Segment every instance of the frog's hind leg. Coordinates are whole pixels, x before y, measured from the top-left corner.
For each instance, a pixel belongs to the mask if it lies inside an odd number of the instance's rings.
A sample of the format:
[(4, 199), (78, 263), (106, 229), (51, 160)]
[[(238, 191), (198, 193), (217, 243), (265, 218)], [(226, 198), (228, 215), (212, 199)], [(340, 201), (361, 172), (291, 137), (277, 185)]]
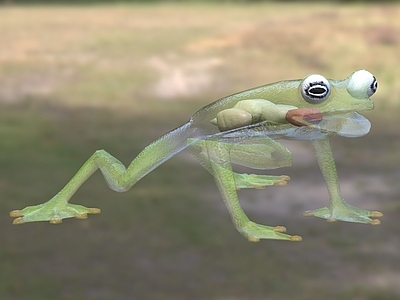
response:
[(74, 217), (80, 219), (87, 218), (87, 214), (95, 214), (100, 213), (100, 209), (96, 208), (87, 208), (81, 205), (70, 204), (68, 201), (78, 189), (95, 171), (99, 169), (103, 175), (109, 187), (115, 191), (122, 192), (129, 190), (135, 183), (158, 166), (188, 146), (187, 139), (193, 136), (194, 130), (189, 122), (180, 127), (164, 135), (145, 148), (130, 164), (127, 168), (116, 158), (103, 150), (96, 151), (86, 162), (77, 173), (67, 184), (61, 191), (48, 201), (42, 204), (27, 207), (21, 210), (15, 210), (10, 213), (10, 217), (15, 217), (13, 224), (20, 224), (28, 222), (43, 221), (49, 221), (54, 224), (61, 223), (63, 218), (70, 218)]
[[(208, 170), (213, 174), (218, 187), (230, 214), (233, 222), (238, 231), (250, 241), (255, 242), (261, 239), (271, 239), (295, 241), (300, 241), (302, 237), (296, 236), (292, 236), (285, 234), (286, 228), (282, 226), (271, 227), (255, 223), (249, 220), (241, 207), (237, 194), (237, 187), (235, 180), (238, 178), (233, 171), (231, 166), (230, 149), (230, 144), (209, 140), (201, 141), (201, 148), (206, 151), (206, 155), (201, 156), (197, 153), (197, 157)], [(246, 184), (246, 188), (253, 183)], [(189, 150), (193, 153), (193, 147)]]

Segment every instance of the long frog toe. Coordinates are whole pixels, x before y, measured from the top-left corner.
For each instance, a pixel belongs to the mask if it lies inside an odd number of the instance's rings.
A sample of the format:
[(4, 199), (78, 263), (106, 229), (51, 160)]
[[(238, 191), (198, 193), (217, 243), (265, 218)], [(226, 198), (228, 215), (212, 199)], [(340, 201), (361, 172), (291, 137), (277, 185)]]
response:
[(286, 228), (282, 226), (273, 227), (262, 225), (249, 221), (246, 225), (238, 230), (251, 242), (257, 242), (261, 239), (271, 239), (280, 240), (297, 241), (301, 241), (302, 239), (300, 236), (294, 235), (293, 236), (282, 233), (286, 232)]
[(303, 213), (303, 216), (313, 216), (326, 219), (328, 222), (341, 221), (370, 224), (373, 225), (379, 225), (381, 222), (377, 219), (372, 218), (382, 217), (384, 215), (380, 212), (376, 211), (370, 211), (355, 207), (344, 202), (338, 205), (330, 207), (326, 207), (314, 210), (307, 211)]
[(70, 203), (62, 204), (49, 201), (48, 202), (34, 206), (29, 206), (21, 210), (15, 210), (10, 212), (10, 216), (15, 218), (12, 224), (21, 224), (29, 222), (44, 221), (48, 221), (52, 224), (61, 224), (63, 219), (68, 218), (86, 219), (88, 214), (98, 214), (102, 211), (97, 208), (88, 208), (82, 205), (68, 204)]
[(236, 172), (235, 177), (235, 184), (237, 189), (252, 188), (258, 189), (262, 189), (266, 187), (267, 186), (277, 185), (278, 186), (282, 186), (286, 185), (288, 180), (290, 180), (290, 177), (285, 175), (279, 176), (262, 175), (250, 174), (237, 174)]

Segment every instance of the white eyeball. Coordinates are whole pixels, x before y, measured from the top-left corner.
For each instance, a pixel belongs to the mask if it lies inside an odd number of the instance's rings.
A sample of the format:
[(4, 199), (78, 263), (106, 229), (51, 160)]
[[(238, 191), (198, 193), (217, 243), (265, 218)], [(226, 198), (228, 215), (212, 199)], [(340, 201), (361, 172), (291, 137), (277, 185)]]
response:
[(376, 92), (378, 83), (375, 77), (369, 72), (365, 70), (360, 70), (355, 72), (349, 77), (349, 81), (347, 86), (347, 90), (352, 97), (359, 99), (367, 98), (371, 96)]
[(318, 104), (323, 102), (328, 99), (330, 94), (331, 90), (329, 82), (326, 78), (322, 76), (317, 74), (312, 74), (314, 75), (310, 75), (303, 80), (301, 84), (301, 93), (303, 98), (309, 103), (314, 104)]

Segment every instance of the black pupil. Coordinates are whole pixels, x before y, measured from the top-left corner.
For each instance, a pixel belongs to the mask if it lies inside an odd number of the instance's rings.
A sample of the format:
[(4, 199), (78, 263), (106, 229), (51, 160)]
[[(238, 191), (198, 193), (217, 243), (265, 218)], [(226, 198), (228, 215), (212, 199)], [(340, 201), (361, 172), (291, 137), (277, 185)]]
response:
[(376, 78), (374, 76), (374, 80), (370, 87), (373, 92), (376, 92), (378, 83), (377, 82)]
[(310, 96), (318, 98), (322, 98), (326, 95), (327, 91), (327, 88), (322, 81), (318, 83), (313, 83), (309, 88), (306, 93)]

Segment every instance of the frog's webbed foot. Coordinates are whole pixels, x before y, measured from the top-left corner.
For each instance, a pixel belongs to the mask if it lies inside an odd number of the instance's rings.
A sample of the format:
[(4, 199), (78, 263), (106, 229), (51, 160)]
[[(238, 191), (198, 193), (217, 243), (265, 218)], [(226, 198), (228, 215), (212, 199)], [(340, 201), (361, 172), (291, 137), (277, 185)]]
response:
[(333, 222), (338, 220), (343, 221), (359, 223), (364, 223), (374, 225), (379, 225), (381, 222), (377, 219), (372, 218), (382, 217), (384, 215), (380, 212), (376, 211), (370, 211), (355, 207), (344, 202), (338, 204), (314, 210), (307, 211), (303, 213), (303, 216), (313, 216), (326, 219), (329, 222)]
[(275, 176), (263, 175), (234, 173), (234, 176), (236, 189), (253, 188), (258, 189), (262, 189), (266, 186), (271, 186), (273, 185), (282, 186), (286, 185), (288, 180), (290, 180), (290, 177), (285, 175), (279, 176)]
[(21, 210), (15, 210), (10, 212), (10, 216), (15, 218), (12, 224), (21, 224), (29, 222), (44, 221), (48, 221), (52, 224), (57, 224), (61, 223), (63, 218), (69, 218), (86, 219), (88, 214), (98, 214), (102, 211), (98, 208), (88, 208), (84, 206), (80, 205), (70, 204), (68, 202), (62, 201), (55, 196), (54, 198), (45, 203), (33, 206), (29, 206)]
[(247, 221), (244, 225), (238, 228), (239, 232), (244, 236), (251, 242), (257, 242), (261, 239), (272, 239), (281, 240), (296, 241), (300, 241), (303, 239), (297, 235), (293, 235), (293, 236), (285, 234), (286, 228), (282, 226), (271, 227), (255, 223), (251, 221)]

